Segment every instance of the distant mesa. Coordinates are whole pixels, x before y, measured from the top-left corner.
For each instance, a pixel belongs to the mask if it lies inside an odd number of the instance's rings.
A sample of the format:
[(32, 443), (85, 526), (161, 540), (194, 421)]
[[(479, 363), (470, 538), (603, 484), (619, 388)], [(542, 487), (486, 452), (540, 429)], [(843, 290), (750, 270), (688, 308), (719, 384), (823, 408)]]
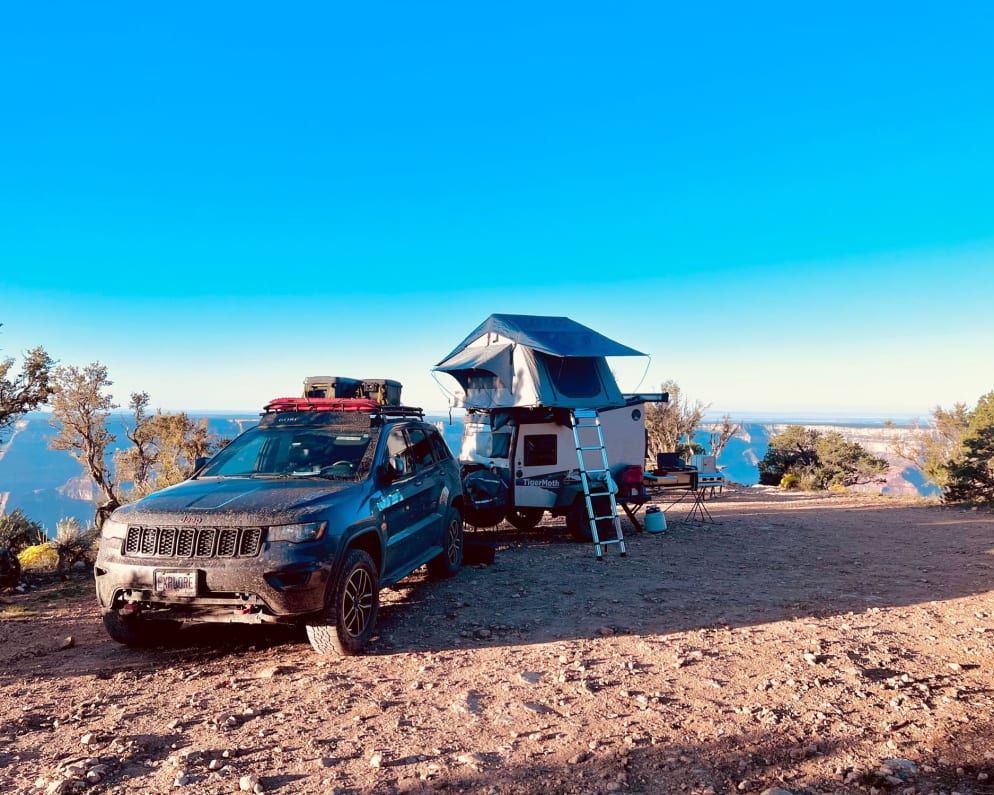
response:
[(88, 476), (80, 475), (81, 476), (71, 478), (63, 484), (56, 488), (56, 492), (61, 496), (65, 498), (94, 503), (96, 496), (93, 481)]

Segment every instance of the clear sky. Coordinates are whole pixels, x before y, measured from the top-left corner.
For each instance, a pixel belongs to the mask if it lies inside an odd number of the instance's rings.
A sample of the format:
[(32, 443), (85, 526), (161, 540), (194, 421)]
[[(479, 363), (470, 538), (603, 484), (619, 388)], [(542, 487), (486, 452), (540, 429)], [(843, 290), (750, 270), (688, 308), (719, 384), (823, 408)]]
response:
[(994, 10), (990, 3), (679, 4), (381, 2), (375, 3), (68, 3), (6, 4), (0, 23), (0, 355), (15, 357), (39, 343), (64, 364), (106, 363), (119, 403), (143, 389), (161, 409), (257, 410), (269, 397), (297, 393), (308, 374), (397, 378), (409, 402), (436, 409), (447, 404), (430, 368), (493, 312), (568, 316), (652, 357), (616, 365), (622, 389), (656, 389), (667, 378), (716, 410), (913, 414), (976, 399), (994, 388)]

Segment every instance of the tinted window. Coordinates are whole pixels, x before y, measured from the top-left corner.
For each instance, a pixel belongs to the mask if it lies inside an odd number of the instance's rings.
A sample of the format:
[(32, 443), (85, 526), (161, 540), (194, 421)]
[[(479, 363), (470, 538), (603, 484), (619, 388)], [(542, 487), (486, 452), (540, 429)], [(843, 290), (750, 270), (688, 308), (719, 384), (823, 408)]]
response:
[(553, 434), (545, 434), (541, 435), (529, 435), (524, 438), (524, 466), (538, 466), (555, 465), (557, 461), (557, 437)]
[(400, 468), (397, 474), (401, 477), (411, 474), (414, 470), (414, 462), (408, 442), (403, 430), (399, 428), (395, 428), (390, 433), (387, 439), (386, 450), (388, 458), (398, 462)]
[(433, 465), (434, 461), (431, 443), (425, 431), (419, 428), (413, 428), (408, 430), (408, 434), (412, 453), (416, 466), (424, 468)]
[(443, 461), (451, 458), (452, 454), (442, 437), (437, 431), (430, 431), (430, 437), (436, 460)]
[(359, 469), (371, 440), (368, 431), (336, 428), (278, 428), (252, 429), (237, 438), (216, 455), (200, 475), (232, 477), (279, 475), (295, 477), (320, 476), (354, 476)]

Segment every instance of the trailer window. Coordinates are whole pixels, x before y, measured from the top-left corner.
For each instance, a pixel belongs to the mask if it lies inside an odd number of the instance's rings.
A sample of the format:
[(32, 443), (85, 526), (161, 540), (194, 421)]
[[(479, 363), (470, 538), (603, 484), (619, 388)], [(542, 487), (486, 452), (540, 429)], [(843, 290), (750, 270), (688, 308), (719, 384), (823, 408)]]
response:
[(557, 464), (557, 438), (555, 434), (527, 435), (524, 440), (524, 466), (545, 466)]

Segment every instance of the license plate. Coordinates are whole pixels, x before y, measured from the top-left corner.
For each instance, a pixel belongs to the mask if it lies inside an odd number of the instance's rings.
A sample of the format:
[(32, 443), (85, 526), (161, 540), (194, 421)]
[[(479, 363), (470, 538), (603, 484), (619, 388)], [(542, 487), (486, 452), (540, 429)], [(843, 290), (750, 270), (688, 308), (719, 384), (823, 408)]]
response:
[(192, 597), (197, 595), (197, 576), (195, 571), (156, 571), (154, 575), (154, 590), (163, 595)]

